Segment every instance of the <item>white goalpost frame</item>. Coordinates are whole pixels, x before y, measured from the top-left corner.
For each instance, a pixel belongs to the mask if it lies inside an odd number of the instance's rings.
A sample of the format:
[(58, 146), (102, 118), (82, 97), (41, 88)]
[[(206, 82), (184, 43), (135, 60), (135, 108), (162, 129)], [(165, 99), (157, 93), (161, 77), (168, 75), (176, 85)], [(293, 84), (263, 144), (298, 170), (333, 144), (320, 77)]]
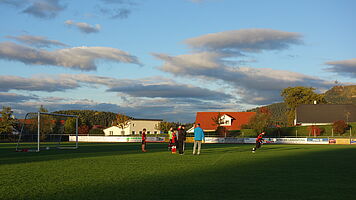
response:
[[(37, 150), (34, 151), (36, 152), (40, 152), (40, 129), (41, 131), (40, 123), (41, 117), (40, 119), (41, 114), (44, 115), (60, 116), (67, 117), (71, 117), (76, 118), (76, 142), (75, 147), (56, 147), (59, 149), (78, 149), (79, 145), (78, 144), (78, 124), (79, 118), (77, 115), (73, 115), (59, 114), (53, 113), (37, 112)], [(20, 136), (16, 147), (16, 151), (18, 151), (18, 149), (19, 143), (21, 139), (21, 135), (23, 131), (23, 126), (20, 133)], [(27, 113), (25, 117), (25, 120), (29, 114), (36, 114), (34, 113)]]

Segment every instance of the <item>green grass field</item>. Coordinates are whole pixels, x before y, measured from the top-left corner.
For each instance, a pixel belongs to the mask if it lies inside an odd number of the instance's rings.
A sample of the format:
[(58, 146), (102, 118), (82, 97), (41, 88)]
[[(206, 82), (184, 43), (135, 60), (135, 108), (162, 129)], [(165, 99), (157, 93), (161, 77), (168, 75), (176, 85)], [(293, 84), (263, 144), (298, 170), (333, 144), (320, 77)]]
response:
[(140, 153), (140, 144), (80, 144), (79, 150), (52, 150), (36, 153), (14, 152), (15, 144), (0, 144), (0, 200), (15, 199), (61, 199), (66, 200), (109, 199), (236, 199), (336, 199), (355, 199), (356, 191), (356, 145), (264, 145), (262, 149), (254, 154), (251, 151), (252, 145), (203, 144), (202, 154), (198, 156), (191, 155), (192, 144), (187, 144), (186, 154), (182, 156), (169, 154), (166, 144), (148, 144), (148, 153)]

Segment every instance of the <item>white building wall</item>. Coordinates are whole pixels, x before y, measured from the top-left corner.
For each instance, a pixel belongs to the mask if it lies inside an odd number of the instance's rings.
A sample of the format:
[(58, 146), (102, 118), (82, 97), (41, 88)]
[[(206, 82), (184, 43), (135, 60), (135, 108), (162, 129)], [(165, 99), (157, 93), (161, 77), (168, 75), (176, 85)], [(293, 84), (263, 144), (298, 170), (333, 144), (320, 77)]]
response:
[(130, 135), (130, 127), (125, 127), (127, 128), (121, 129), (122, 128), (115, 126), (113, 126), (103, 130), (106, 137), (107, 136), (115, 136)]
[(146, 128), (146, 133), (149, 134), (156, 134), (160, 133), (160, 131), (156, 129), (156, 128), (161, 121), (157, 120), (130, 120), (127, 127), (123, 129), (117, 126), (113, 126), (103, 130), (105, 134), (105, 136), (113, 136), (132, 135), (137, 135), (141, 134), (143, 129)]
[(156, 134), (160, 133), (160, 131), (156, 129), (156, 128), (161, 121), (149, 120), (131, 120), (130, 126), (131, 128), (131, 133), (132, 135), (134, 131), (134, 134), (140, 134), (145, 127), (147, 132), (147, 134)]

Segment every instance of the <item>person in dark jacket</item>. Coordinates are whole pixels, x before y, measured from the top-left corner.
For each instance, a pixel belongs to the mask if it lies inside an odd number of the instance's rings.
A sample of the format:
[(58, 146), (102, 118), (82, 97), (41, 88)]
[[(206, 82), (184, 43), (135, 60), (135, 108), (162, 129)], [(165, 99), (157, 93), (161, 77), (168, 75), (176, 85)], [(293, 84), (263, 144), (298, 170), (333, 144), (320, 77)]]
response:
[(182, 155), (184, 154), (184, 143), (186, 139), (186, 132), (185, 127), (186, 126), (182, 125), (178, 132), (178, 146), (179, 154)]

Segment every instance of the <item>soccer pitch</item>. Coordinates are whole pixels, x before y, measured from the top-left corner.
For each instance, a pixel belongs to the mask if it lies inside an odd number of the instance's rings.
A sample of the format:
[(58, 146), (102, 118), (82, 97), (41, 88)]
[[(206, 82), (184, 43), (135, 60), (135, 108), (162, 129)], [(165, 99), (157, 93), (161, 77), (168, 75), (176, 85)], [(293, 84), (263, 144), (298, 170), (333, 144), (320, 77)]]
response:
[(172, 155), (167, 149), (167, 144), (148, 143), (146, 153), (140, 152), (141, 144), (94, 144), (86, 143), (80, 145), (79, 150), (51, 150), (38, 153), (28, 152), (14, 152), (15, 144), (0, 144), (0, 200), (15, 199), (61, 199), (65, 200), (112, 199), (246, 199), (347, 199), (354, 199), (356, 191), (356, 145), (265, 145), (254, 154), (250, 151), (253, 145), (203, 144), (201, 155), (192, 155), (192, 144), (187, 144), (185, 155)]

